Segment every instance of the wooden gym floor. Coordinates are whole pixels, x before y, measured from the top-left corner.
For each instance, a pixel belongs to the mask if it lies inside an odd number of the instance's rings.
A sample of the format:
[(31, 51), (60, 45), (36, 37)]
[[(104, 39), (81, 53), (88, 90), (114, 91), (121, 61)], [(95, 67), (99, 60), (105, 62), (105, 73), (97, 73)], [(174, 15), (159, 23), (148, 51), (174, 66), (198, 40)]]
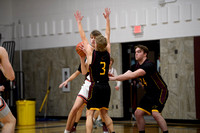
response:
[[(65, 126), (66, 122), (66, 120), (56, 120), (54, 121), (36, 121), (36, 124), (33, 126), (16, 126), (16, 128), (15, 133), (64, 133)], [(167, 123), (168, 125), (168, 129), (169, 133), (200, 133), (200, 124), (196, 124), (172, 123)], [(136, 126), (136, 121), (113, 121), (114, 125), (115, 132), (118, 133), (138, 133), (137, 124)], [(146, 133), (162, 133), (155, 121), (150, 120), (146, 120)], [(85, 133), (85, 120), (80, 120), (79, 124), (78, 124), (76, 133)], [(103, 133), (102, 128), (103, 127), (98, 127), (97, 129), (93, 129), (93, 133)]]

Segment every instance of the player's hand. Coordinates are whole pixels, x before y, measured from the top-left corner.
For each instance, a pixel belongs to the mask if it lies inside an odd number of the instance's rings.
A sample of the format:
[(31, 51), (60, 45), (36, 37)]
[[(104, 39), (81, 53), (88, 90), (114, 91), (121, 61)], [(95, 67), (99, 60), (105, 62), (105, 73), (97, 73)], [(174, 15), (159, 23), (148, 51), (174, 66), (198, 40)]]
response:
[(105, 19), (109, 18), (110, 12), (111, 14), (110, 8), (105, 8), (105, 13), (103, 13)]
[(0, 85), (0, 91), (4, 91), (5, 89), (6, 88), (2, 85), (1, 87)]
[(78, 47), (87, 55), (87, 50), (86, 52), (85, 46), (86, 45), (82, 44)]
[(84, 63), (85, 59), (85, 56), (81, 56), (79, 54), (80, 61), (81, 59)]
[(59, 85), (59, 88), (62, 88), (63, 86), (67, 87), (68, 82), (66, 81), (62, 83)]
[(118, 91), (119, 90), (119, 86), (117, 86), (114, 88)]
[(76, 19), (77, 22), (81, 22), (83, 18), (83, 16), (81, 16), (81, 12), (77, 10), (75, 14), (74, 15)]

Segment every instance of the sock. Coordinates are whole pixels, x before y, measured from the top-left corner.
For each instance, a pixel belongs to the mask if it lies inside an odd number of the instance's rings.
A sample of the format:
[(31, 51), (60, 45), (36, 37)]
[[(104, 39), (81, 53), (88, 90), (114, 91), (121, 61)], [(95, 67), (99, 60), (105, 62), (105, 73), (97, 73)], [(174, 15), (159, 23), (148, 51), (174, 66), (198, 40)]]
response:
[(99, 120), (100, 122), (101, 118), (99, 114), (97, 120)]
[(70, 131), (68, 131), (65, 129), (64, 133), (70, 133)]
[(168, 129), (167, 131), (163, 131), (163, 133), (168, 133)]
[(75, 122), (74, 125), (74, 127), (77, 127), (78, 123), (79, 122)]
[(145, 130), (141, 131), (138, 132), (140, 133), (145, 133)]
[(103, 127), (103, 131), (108, 131), (108, 129), (105, 123), (106, 122), (102, 122), (103, 126), (102, 129)]

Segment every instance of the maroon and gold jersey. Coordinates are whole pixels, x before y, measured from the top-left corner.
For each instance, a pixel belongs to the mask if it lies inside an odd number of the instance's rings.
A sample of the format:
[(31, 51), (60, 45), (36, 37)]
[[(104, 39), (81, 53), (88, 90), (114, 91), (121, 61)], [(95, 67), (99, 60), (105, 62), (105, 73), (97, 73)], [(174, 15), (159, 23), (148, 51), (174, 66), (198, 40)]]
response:
[(109, 81), (108, 75), (110, 60), (110, 55), (107, 51), (103, 52), (97, 51), (94, 50), (93, 52), (92, 61), (89, 67), (89, 70), (91, 82), (98, 82), (105, 83)]
[(139, 62), (136, 66), (136, 69), (142, 69), (147, 73), (143, 76), (138, 78), (140, 79), (139, 80), (143, 85), (146, 91), (146, 93), (150, 94), (151, 95), (156, 97), (160, 97), (159, 101), (160, 101), (161, 104), (165, 102), (168, 91), (166, 83), (164, 81), (158, 72), (153, 62), (152, 62), (147, 59), (147, 61), (146, 59), (142, 65), (139, 65)]

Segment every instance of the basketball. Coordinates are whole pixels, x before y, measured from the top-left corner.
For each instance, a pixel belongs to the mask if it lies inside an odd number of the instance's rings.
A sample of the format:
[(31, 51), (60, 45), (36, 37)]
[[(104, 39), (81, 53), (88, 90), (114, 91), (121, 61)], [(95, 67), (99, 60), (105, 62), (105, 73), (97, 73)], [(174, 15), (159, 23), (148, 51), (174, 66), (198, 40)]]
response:
[(80, 49), (81, 44), (82, 46), (83, 44), (83, 42), (79, 42), (76, 46), (76, 52), (82, 57), (87, 55)]

